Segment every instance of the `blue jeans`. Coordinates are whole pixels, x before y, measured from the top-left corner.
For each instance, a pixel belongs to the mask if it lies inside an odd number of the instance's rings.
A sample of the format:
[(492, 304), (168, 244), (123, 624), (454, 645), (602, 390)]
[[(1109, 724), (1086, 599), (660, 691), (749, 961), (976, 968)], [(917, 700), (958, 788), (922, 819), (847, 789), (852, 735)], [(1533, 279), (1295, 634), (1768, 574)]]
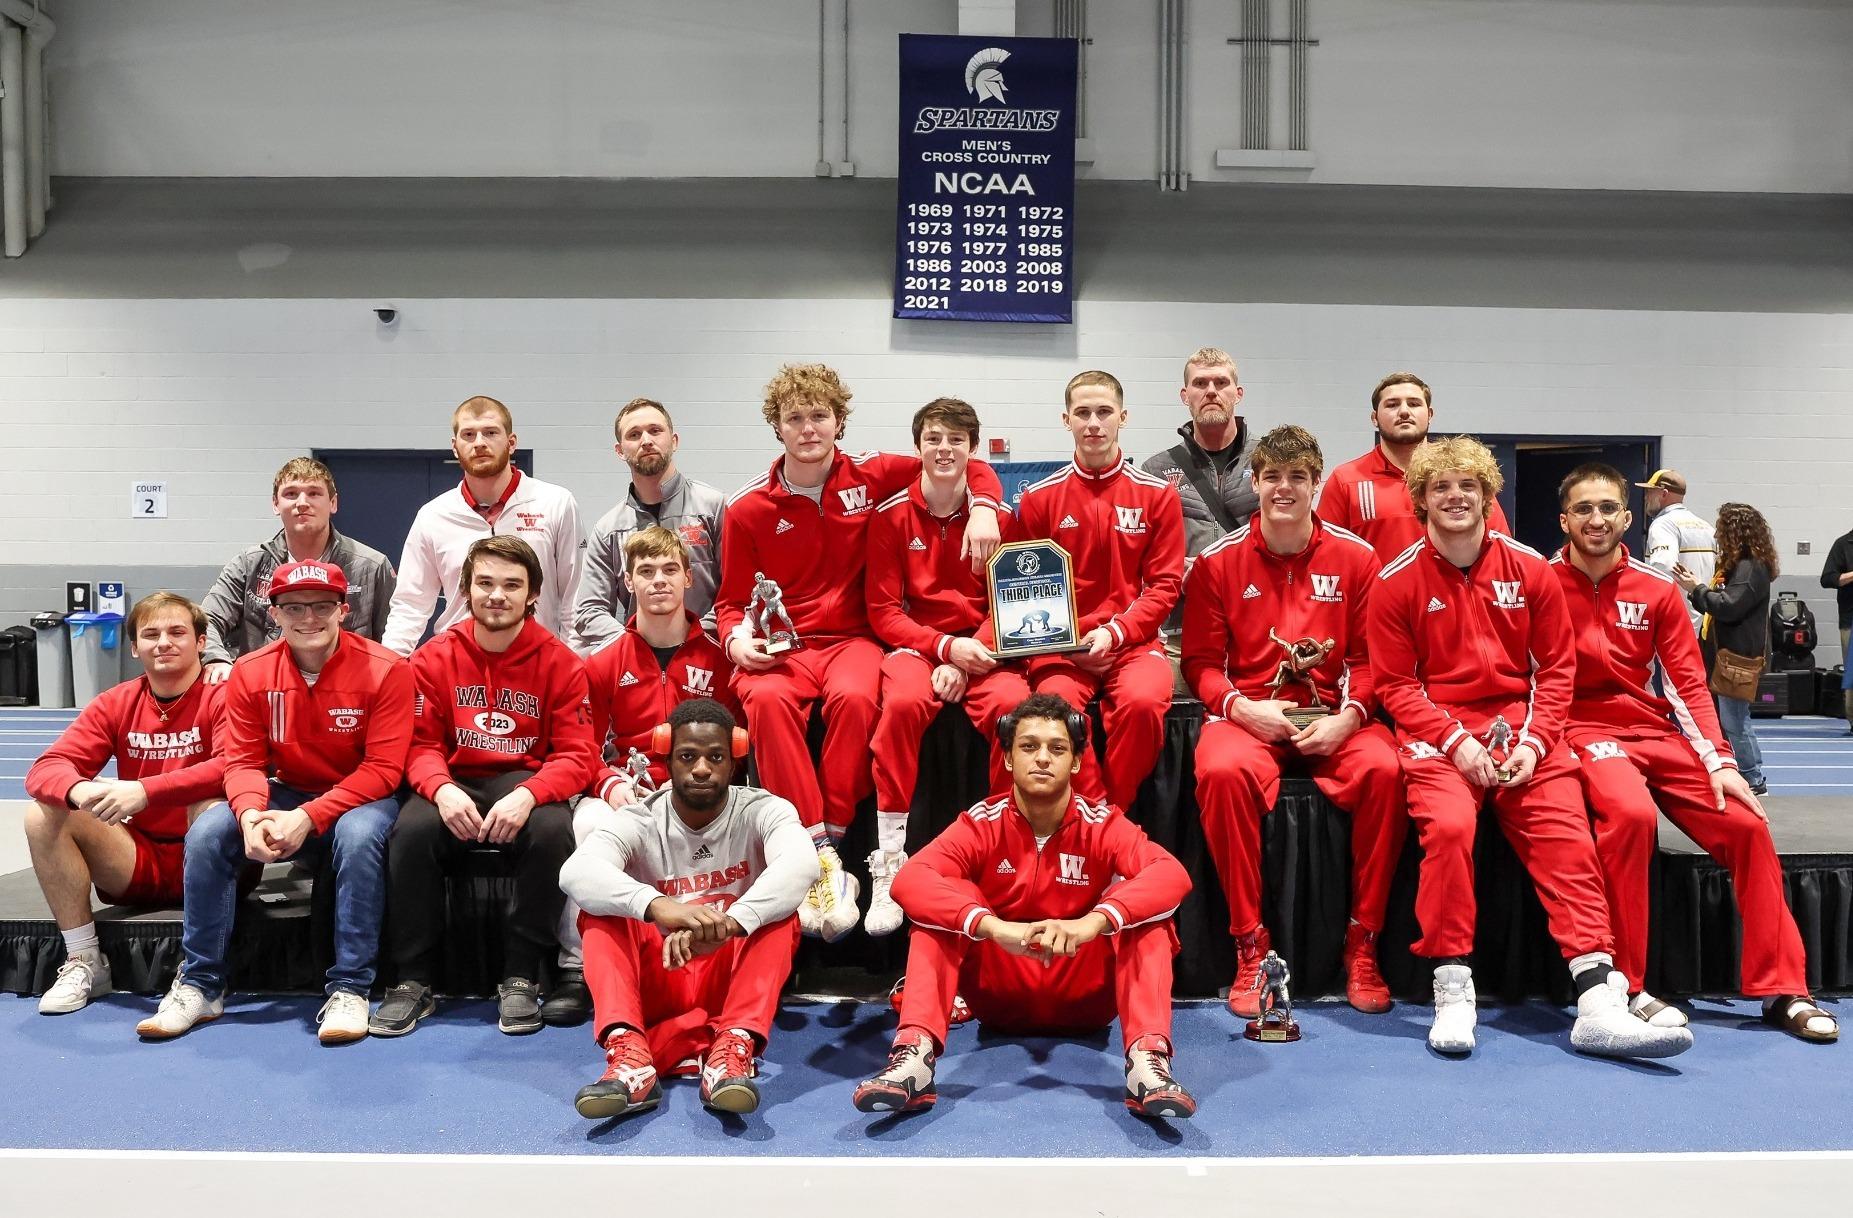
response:
[(1762, 757), (1751, 719), (1751, 707), (1748, 701), (1719, 695), (1714, 698), (1722, 729), (1735, 755), (1741, 775), (1753, 787), (1762, 784), (1765, 780), (1762, 771)]
[[(347, 989), (365, 996), (373, 985), (385, 900), (387, 842), (400, 807), (392, 797), (355, 807), (339, 817), (326, 835), (312, 831), (293, 859), (312, 863), (331, 850), (336, 890), (334, 906), (334, 963), (327, 973), (326, 993)], [(221, 802), (207, 809), (189, 827), (185, 841), (182, 976), (210, 999), (222, 996), (226, 989), (226, 957), (240, 896), (239, 877), (248, 864), (242, 832), (228, 803)], [(269, 805), (275, 809), (295, 809), (314, 796), (273, 783)]]

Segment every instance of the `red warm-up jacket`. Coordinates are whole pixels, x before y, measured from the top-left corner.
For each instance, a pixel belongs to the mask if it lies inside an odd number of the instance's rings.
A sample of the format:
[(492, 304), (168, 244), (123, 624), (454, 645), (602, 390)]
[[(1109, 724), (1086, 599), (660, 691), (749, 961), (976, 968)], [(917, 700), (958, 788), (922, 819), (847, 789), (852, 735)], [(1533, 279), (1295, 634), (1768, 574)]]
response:
[(741, 723), (745, 719), (731, 685), (732, 667), (714, 636), (703, 633), (698, 617), (690, 612), (687, 636), (665, 669), (659, 665), (654, 649), (637, 632), (637, 619), (633, 614), (620, 634), (587, 661), (593, 736), (604, 762), (595, 773), (587, 793), (607, 800), (613, 782), (627, 773), (625, 766), (632, 748), (649, 757), (651, 776), (659, 785), (668, 779), (665, 761), (649, 752), (651, 734), (682, 701), (708, 697), (721, 703)]
[[(744, 630), (743, 619), (759, 571), (776, 582), (800, 638), (834, 639), (871, 636), (863, 586), (868, 526), (877, 506), (921, 475), (922, 463), (918, 457), (878, 453), (849, 453), (838, 450), (822, 491), (821, 505), (786, 489), (782, 480), (783, 457), (728, 500), (723, 527), (723, 571), (716, 601), (718, 632), (723, 641)], [(990, 466), (974, 459), (967, 468), (973, 503), (996, 509), (1002, 500), (1002, 486)]]
[[(1369, 544), (1346, 530), (1314, 521), (1311, 541), (1299, 554), (1280, 556), (1267, 549), (1258, 516), (1198, 555), (1186, 579), (1181, 662), (1186, 680), (1208, 709), (1227, 717), (1229, 703), (1239, 696), (1260, 701), (1277, 696), (1268, 688), (1288, 653), (1268, 636), (1270, 630), (1289, 643), (1304, 638), (1334, 642), (1330, 653), (1310, 674), (1323, 706), (1353, 706), (1365, 720), (1376, 708), (1367, 637), (1369, 595), (1381, 565)], [(1308, 701), (1305, 682), (1295, 678), (1282, 688), (1281, 696), (1304, 706)]]
[[(906, 648), (943, 663), (954, 638), (972, 636), (987, 616), (985, 574), (973, 571), (970, 559), (961, 555), (969, 504), (946, 518), (931, 514), (918, 480), (882, 503), (869, 526), (865, 591), (870, 621), (877, 637), (889, 647)], [(1012, 540), (1014, 525), (1008, 509), (999, 509), (999, 527), (1005, 541)]]
[[(1405, 471), (1397, 468), (1384, 454), (1380, 445), (1374, 445), (1367, 453), (1332, 470), (1320, 492), (1316, 510), (1321, 519), (1366, 539), (1385, 563), (1425, 536), (1425, 525), (1416, 518), (1407, 487)], [(1510, 529), (1500, 504), (1495, 499), (1487, 523), (1488, 530), (1510, 535)]]
[(209, 685), (197, 678), (179, 698), (164, 704), (155, 700), (145, 676), (114, 686), (89, 703), (29, 770), (25, 786), (30, 798), (52, 806), (69, 806), (69, 794), (77, 784), (94, 779), (113, 756), (119, 780), (140, 782), (148, 796), (148, 807), (133, 820), (135, 829), (158, 839), (184, 837), (189, 805), (223, 794), (224, 760), (220, 752), (225, 738), (223, 685)]
[[(1008, 795), (973, 805), (904, 864), (893, 883), (892, 896), (915, 923), (973, 937), (978, 921), (987, 914), (1013, 921), (1080, 917), (1097, 910), (1109, 919), (1109, 933), (1168, 918), (1192, 888), (1189, 876), (1181, 864), (1115, 808), (1074, 797), (1060, 825), (1039, 850), (1029, 823)], [(1102, 895), (1118, 877), (1124, 877), (1107, 897)]]
[(307, 685), (284, 638), (239, 658), (225, 687), (227, 726), (225, 790), (235, 813), (269, 807), (269, 778), (315, 797), (301, 806), (318, 833), (325, 833), (342, 813), (393, 794), (403, 776), (412, 734), (413, 680), (410, 666), (402, 657), (359, 635), (342, 630), (337, 648), (312, 687)]
[(485, 652), (476, 641), (474, 619), (467, 619), (442, 632), (415, 651), (411, 660), (417, 691), (413, 738), (406, 778), (419, 795), (432, 800), (440, 787), (457, 779), (475, 781), (518, 770), (535, 771), (523, 784), (540, 804), (560, 802), (587, 789), (600, 760), (591, 725), (585, 664), (562, 642), (534, 619), (525, 620), (509, 649), (500, 653)]
[(1050, 538), (1066, 550), (1072, 559), (1078, 633), (1082, 635), (1105, 624), (1123, 649), (1152, 641), (1177, 602), (1182, 582), (1185, 548), (1183, 518), (1178, 492), (1168, 481), (1142, 471), (1123, 455), (1117, 463), (1097, 472), (1073, 463), (1025, 490), (1018, 503), (1016, 533), (1018, 539)]
[(1576, 659), (1562, 586), (1542, 555), (1502, 534), (1488, 531), (1476, 560), (1464, 573), (1424, 539), (1384, 566), (1369, 607), (1369, 653), (1379, 699), (1405, 739), (1424, 742), (1450, 756), (1471, 736), (1485, 741), (1495, 716), (1503, 716), (1513, 731), (1511, 745), (1528, 744), (1541, 761), (1559, 742), (1565, 728), (1574, 686)]
[[(1666, 736), (1677, 728), (1711, 769), (1737, 765), (1711, 702), (1705, 665), (1678, 584), (1664, 571), (1633, 559), (1622, 545), (1619, 564), (1598, 584), (1576, 568), (1562, 549), (1550, 561), (1565, 594), (1576, 650), (1575, 691), (1568, 718), (1572, 724), (1612, 728), (1619, 737), (1636, 739)], [(1653, 693), (1651, 679), (1656, 665), (1664, 671), (1666, 697)]]

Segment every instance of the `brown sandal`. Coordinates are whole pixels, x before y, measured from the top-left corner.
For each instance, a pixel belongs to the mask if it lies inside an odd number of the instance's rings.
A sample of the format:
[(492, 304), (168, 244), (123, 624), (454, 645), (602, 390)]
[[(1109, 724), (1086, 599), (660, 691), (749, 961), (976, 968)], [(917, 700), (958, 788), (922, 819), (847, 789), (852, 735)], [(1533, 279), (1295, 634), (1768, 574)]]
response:
[[(1762, 1018), (1765, 1023), (1782, 1029), (1803, 1040), (1815, 1043), (1832, 1043), (1838, 1040), (1838, 1025), (1836, 1017), (1814, 1004), (1811, 998), (1784, 996), (1777, 999), (1774, 1004), (1763, 1011)], [(1821, 1017), (1834, 1025), (1830, 1031), (1820, 1032), (1809, 1028), (1810, 1021)]]

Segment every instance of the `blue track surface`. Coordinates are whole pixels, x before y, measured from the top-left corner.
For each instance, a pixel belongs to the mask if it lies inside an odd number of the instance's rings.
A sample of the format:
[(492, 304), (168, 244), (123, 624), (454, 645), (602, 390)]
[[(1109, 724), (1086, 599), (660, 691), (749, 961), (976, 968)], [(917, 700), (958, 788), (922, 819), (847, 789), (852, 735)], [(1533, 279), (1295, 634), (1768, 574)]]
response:
[(132, 1025), (153, 1003), (115, 996), (69, 1017), (38, 1017), (32, 999), (0, 997), (6, 1102), (0, 1105), (0, 1145), (28, 1148), (457, 1153), (850, 1156), (1266, 1156), (1853, 1149), (1853, 1048), (1805, 1044), (1754, 1023), (1749, 1003), (1698, 1003), (1696, 1048), (1665, 1064), (1624, 1064), (1584, 1058), (1568, 1049), (1568, 1012), (1544, 1006), (1483, 1008), (1479, 1048), (1468, 1060), (1443, 1060), (1426, 1049), (1427, 1008), (1409, 1005), (1375, 1018), (1325, 1004), (1303, 1011), (1304, 1040), (1293, 1045), (1248, 1044), (1219, 1005), (1197, 1004), (1177, 1011), (1178, 1073), (1201, 1100), (1199, 1118), (1170, 1127), (1133, 1118), (1122, 1108), (1118, 1043), (988, 1039), (971, 1026), (956, 1030), (941, 1070), (939, 1107), (915, 1117), (864, 1118), (849, 1105), (854, 1082), (880, 1066), (894, 1017), (882, 1007), (791, 1003), (783, 1010), (762, 1081), (764, 1104), (753, 1116), (720, 1118), (700, 1108), (694, 1082), (672, 1082), (659, 1110), (618, 1122), (585, 1122), (571, 1108), (572, 1093), (604, 1066), (584, 1028), (510, 1039), (495, 1032), (488, 1003), (452, 1004), (408, 1038), (322, 1049), (310, 1035), (316, 999), (240, 999), (222, 1020), (167, 1044), (139, 1044)]

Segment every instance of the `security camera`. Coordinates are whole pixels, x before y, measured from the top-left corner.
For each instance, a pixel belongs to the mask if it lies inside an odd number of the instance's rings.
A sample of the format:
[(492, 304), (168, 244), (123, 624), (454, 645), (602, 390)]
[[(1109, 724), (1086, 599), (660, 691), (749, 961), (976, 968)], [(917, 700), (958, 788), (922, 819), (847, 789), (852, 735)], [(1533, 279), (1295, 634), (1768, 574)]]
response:
[(398, 311), (395, 306), (377, 306), (373, 311), (381, 324), (386, 325), (394, 325), (398, 319)]

